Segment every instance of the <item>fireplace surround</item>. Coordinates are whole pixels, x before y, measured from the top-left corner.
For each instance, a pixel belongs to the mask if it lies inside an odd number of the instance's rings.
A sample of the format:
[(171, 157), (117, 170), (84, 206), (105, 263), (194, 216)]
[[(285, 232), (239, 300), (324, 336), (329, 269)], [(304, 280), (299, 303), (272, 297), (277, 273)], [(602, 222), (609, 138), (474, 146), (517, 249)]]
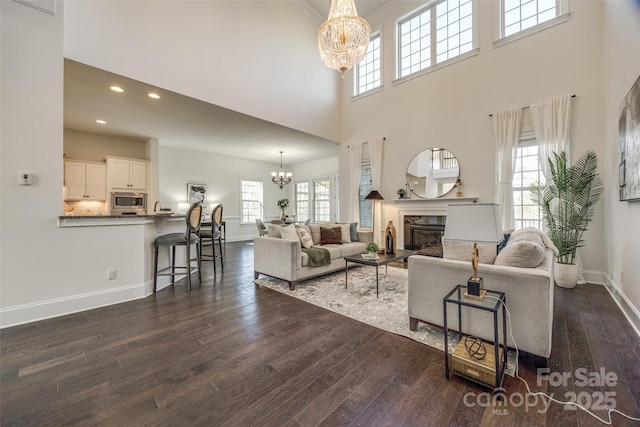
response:
[(437, 257), (442, 257), (443, 253), (441, 240), (444, 233), (446, 220), (446, 216), (442, 215), (404, 215), (403, 219), (404, 249), (416, 250), (418, 254)]

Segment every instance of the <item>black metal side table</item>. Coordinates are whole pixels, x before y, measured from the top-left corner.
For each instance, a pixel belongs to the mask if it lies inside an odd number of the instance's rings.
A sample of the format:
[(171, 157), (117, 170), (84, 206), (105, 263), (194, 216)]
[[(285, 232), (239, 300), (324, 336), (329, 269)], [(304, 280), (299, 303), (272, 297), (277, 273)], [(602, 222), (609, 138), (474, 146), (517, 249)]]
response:
[[(450, 372), (495, 390), (501, 387), (507, 365), (507, 351), (506, 312), (504, 306), (506, 299), (505, 293), (486, 289), (486, 294), (482, 300), (470, 297), (464, 297), (468, 287), (461, 285), (457, 285), (443, 298), (444, 329), (445, 335), (444, 339), (445, 355), (445, 375), (448, 380)], [(458, 332), (460, 336), (459, 348), (463, 344), (464, 336), (462, 328), (462, 307), (481, 310), (492, 313), (493, 319), (493, 341), (488, 352), (492, 349), (495, 363), (488, 372), (491, 376), (495, 370), (495, 378), (487, 378), (487, 372), (482, 373), (482, 369), (486, 368), (486, 362), (483, 368), (471, 355), (466, 360), (458, 353), (458, 349), (450, 356), (448, 346), (448, 325), (447, 304), (456, 304), (458, 311)], [(452, 369), (449, 362), (451, 357), (452, 362), (457, 360), (461, 362), (462, 369)], [(502, 310), (502, 340), (500, 343), (498, 313)], [(464, 348), (461, 352), (466, 354)]]

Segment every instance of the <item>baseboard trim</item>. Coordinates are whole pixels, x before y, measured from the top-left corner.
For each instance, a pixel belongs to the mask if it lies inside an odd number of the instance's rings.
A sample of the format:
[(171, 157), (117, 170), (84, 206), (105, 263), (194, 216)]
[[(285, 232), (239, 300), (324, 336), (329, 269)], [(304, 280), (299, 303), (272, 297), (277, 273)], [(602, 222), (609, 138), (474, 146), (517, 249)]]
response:
[(32, 322), (75, 313), (86, 310), (93, 309), (146, 297), (152, 290), (153, 284), (142, 283), (111, 289), (104, 291), (94, 292), (22, 305), (5, 308), (0, 310), (0, 329)]
[(640, 311), (631, 302), (613, 279), (608, 274), (604, 274), (606, 280), (604, 285), (631, 325), (639, 337), (640, 335)]
[(605, 285), (605, 275), (604, 273), (600, 271), (584, 270), (583, 273), (584, 278), (587, 283)]

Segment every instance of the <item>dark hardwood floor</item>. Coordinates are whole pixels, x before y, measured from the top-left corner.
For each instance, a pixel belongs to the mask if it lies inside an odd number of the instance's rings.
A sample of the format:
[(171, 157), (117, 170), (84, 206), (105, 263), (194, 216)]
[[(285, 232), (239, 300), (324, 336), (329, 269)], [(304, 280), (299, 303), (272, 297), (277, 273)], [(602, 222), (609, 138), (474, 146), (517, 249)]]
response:
[[(444, 376), (443, 353), (409, 339), (386, 332), (253, 284), (253, 246), (242, 243), (226, 243), (225, 272), (214, 277), (210, 261), (205, 265), (202, 284), (195, 282), (192, 292), (187, 292), (184, 281), (144, 299), (1, 330), (0, 420), (2, 425), (165, 426), (319, 426), (443, 426), (447, 425), (490, 426), (590, 426), (602, 424), (583, 411), (568, 410), (554, 403), (546, 411), (542, 400), (527, 394), (524, 384), (516, 378), (505, 378), (505, 399), (495, 401), (486, 389), (455, 376), (448, 380)], [(629, 415), (640, 417), (640, 340), (602, 285), (583, 285), (571, 290), (555, 288), (555, 319), (550, 375), (537, 378), (533, 356), (520, 356), (520, 373), (535, 391), (544, 391), (559, 399), (573, 399), (596, 408), (610, 402)], [(613, 414), (614, 425), (636, 425), (640, 424)], [(607, 381), (590, 373), (604, 373)], [(606, 418), (606, 410), (594, 411)], [(562, 372), (570, 376), (563, 383)]]

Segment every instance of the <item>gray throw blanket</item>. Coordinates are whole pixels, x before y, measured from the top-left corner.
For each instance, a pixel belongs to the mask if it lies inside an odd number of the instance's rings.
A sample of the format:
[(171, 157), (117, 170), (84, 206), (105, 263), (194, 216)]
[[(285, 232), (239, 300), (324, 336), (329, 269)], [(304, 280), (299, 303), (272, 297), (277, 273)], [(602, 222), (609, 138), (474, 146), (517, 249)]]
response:
[(314, 267), (325, 266), (331, 264), (330, 252), (327, 249), (319, 247), (312, 247), (310, 248), (302, 248), (302, 251), (308, 254), (308, 267)]

